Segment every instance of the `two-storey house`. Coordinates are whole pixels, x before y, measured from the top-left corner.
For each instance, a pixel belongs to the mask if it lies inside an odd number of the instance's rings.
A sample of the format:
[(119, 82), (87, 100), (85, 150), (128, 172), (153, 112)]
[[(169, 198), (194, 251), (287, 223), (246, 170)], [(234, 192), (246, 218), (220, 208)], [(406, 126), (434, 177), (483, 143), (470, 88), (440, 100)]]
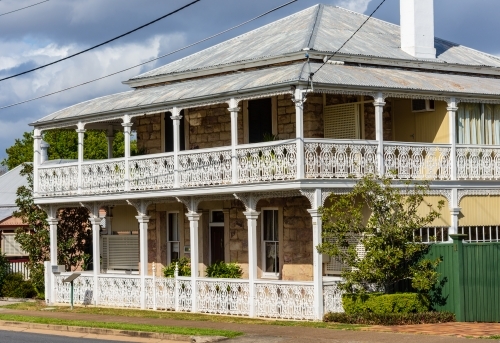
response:
[[(341, 311), (340, 295), (335, 286), (341, 266), (319, 254), (315, 248), (321, 241), (322, 222), (317, 209), (332, 200), (329, 195), (347, 193), (364, 174), (389, 175), (399, 180), (430, 180), (431, 196), (425, 201), (431, 206), (444, 199), (443, 217), (419, 233), (425, 241), (432, 235), (445, 242), (451, 233), (466, 232), (471, 240), (498, 240), (500, 198), (500, 58), (434, 37), (433, 0), (404, 0), (401, 9), (401, 27), (372, 18), (333, 58), (329, 58), (362, 24), (368, 17), (335, 6), (317, 5), (207, 49), (125, 81), (133, 90), (83, 102), (49, 115), (33, 123), (35, 134), (35, 200), (48, 211), (51, 231), (51, 263), (56, 266), (57, 208), (83, 205), (90, 210), (94, 233), (93, 254), (101, 257), (101, 266), (80, 276), (75, 293), (97, 305), (134, 307), (295, 319), (320, 319), (325, 311)], [(66, 163), (46, 161), (41, 150), (43, 131), (57, 128), (76, 129), (79, 136), (79, 160)], [(84, 130), (107, 130), (110, 144), (117, 130), (125, 132), (125, 158), (113, 158), (111, 151), (107, 160), (89, 161), (83, 160)], [(223, 280), (205, 278), (205, 268), (216, 261), (237, 262), (244, 270), (243, 279)], [(182, 257), (191, 258), (191, 277), (163, 278), (161, 268)], [(51, 303), (68, 302), (68, 286), (61, 284), (63, 276), (48, 272), (51, 293), (46, 295)], [(130, 156), (130, 136), (135, 131), (141, 156)], [(106, 208), (108, 226), (102, 231), (98, 212)]]

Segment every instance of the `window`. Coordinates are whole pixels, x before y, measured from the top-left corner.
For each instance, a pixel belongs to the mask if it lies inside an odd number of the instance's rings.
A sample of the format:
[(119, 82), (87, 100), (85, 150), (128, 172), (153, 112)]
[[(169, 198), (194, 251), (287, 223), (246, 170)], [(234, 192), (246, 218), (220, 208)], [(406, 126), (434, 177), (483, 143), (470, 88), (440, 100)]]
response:
[[(166, 112), (164, 117), (165, 123), (165, 152), (173, 152), (174, 150), (173, 124), (173, 120), (169, 117), (173, 116), (170, 112)], [(185, 122), (184, 113), (184, 109), (179, 113), (183, 117), (180, 121), (179, 133), (180, 147), (179, 145), (180, 151), (185, 150), (185, 135), (184, 120)]]
[(224, 232), (224, 212), (221, 210), (212, 210), (210, 217), (209, 229), (210, 239), (210, 263), (212, 264), (217, 262), (221, 262), (225, 261), (225, 255)]
[(264, 276), (279, 276), (280, 269), (279, 258), (279, 232), (278, 209), (266, 209), (262, 211), (262, 268)]
[(324, 138), (341, 139), (360, 139), (360, 123), (361, 103), (346, 103), (348, 104), (333, 105), (324, 107)]
[(3, 253), (8, 256), (23, 256), (27, 255), (21, 248), (20, 244), (16, 241), (15, 240), (15, 234), (13, 233), (5, 233), (3, 234), (2, 235), (2, 253)]
[(500, 145), (500, 105), (460, 103), (458, 107), (457, 119), (458, 121), (458, 143), (463, 144), (475, 144), (496, 145)]
[(273, 133), (273, 107), (271, 98), (264, 98), (266, 99), (248, 100), (248, 143), (257, 143), (266, 141)]
[(425, 112), (434, 111), (435, 109), (435, 102), (434, 100), (414, 99), (412, 101), (412, 112)]
[(167, 228), (167, 244), (168, 264), (175, 261), (178, 261), (180, 257), (180, 237), (179, 232), (180, 234), (179, 223), (179, 213), (168, 213)]

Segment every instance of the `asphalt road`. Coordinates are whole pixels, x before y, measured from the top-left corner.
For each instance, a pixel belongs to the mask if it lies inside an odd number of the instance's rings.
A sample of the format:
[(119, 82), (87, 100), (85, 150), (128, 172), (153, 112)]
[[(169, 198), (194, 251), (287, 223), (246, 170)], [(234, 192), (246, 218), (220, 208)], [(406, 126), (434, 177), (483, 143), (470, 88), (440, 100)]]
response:
[(40, 334), (29, 333), (10, 331), (6, 331), (0, 330), (0, 343), (111, 343), (115, 342), (116, 343), (121, 341), (99, 340), (93, 339), (75, 338), (60, 336)]

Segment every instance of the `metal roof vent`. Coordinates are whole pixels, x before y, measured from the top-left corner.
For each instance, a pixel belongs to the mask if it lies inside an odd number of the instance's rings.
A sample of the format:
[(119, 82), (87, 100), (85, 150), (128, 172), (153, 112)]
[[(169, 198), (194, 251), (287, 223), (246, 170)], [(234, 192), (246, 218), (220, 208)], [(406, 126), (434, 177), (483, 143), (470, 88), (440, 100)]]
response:
[(407, 53), (417, 58), (432, 59), (436, 59), (436, 50), (434, 46), (434, 7), (433, 0), (400, 0), (401, 44), (401, 49)]

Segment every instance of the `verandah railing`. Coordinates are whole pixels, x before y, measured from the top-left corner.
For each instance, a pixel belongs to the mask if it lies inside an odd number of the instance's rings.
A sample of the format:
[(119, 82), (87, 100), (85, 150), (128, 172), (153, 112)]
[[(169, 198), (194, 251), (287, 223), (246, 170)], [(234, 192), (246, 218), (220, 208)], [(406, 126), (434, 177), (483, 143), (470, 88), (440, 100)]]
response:
[[(335, 179), (358, 178), (379, 172), (381, 162), (387, 176), (405, 180), (451, 180), (454, 171), (458, 180), (500, 180), (500, 147), (490, 146), (471, 146), (457, 145), (455, 159), (451, 158), (452, 145), (402, 142), (384, 142), (383, 153), (379, 154), (377, 141), (319, 139), (304, 139), (304, 154), (297, 154), (297, 140), (277, 141), (254, 144), (238, 145), (234, 151), (229, 147), (184, 151), (176, 155), (169, 153), (131, 157), (127, 164), (124, 158), (98, 161), (85, 161), (80, 166), (74, 162), (56, 165), (52, 164), (43, 165), (39, 167), (38, 195), (43, 196), (61, 196), (68, 195), (114, 193), (128, 191), (160, 190), (176, 188), (189, 188), (206, 186), (293, 180), (298, 178), (298, 166), (303, 163), (305, 179)], [(126, 167), (128, 163), (128, 181)], [(303, 161), (297, 160), (303, 156)], [(457, 165), (452, 165), (453, 159)]]

